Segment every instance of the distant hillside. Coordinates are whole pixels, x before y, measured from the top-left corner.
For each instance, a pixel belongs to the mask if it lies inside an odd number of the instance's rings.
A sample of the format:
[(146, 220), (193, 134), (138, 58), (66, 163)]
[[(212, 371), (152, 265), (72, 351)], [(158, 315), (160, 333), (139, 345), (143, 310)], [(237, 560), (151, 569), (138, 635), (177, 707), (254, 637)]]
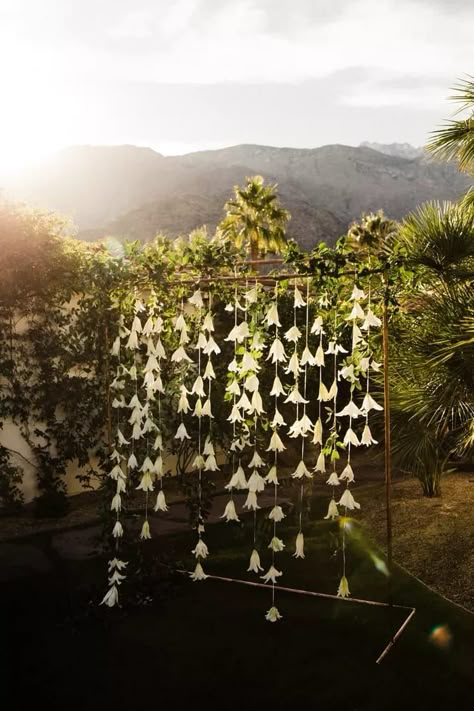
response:
[(75, 147), (60, 152), (39, 170), (27, 176), (13, 189), (19, 197), (72, 216), (84, 239), (96, 239), (106, 234), (124, 238), (151, 239), (158, 231), (173, 236), (186, 233), (204, 224), (212, 231), (223, 216), (223, 207), (235, 184), (242, 184), (247, 176), (260, 173), (269, 181), (278, 183), (282, 203), (292, 214), (289, 232), (304, 248), (310, 248), (321, 239), (332, 241), (365, 211), (383, 209), (391, 217), (400, 219), (421, 202), (432, 199), (456, 199), (469, 188), (471, 181), (451, 164), (431, 162), (423, 155), (400, 157), (393, 147), (390, 155), (378, 148), (332, 145), (314, 149), (278, 148), (254, 145), (246, 145), (167, 158), (149, 149), (130, 146), (104, 147)]
[(409, 160), (421, 157), (424, 155), (424, 149), (419, 147), (415, 147), (407, 143), (401, 143), (383, 144), (365, 141), (361, 143), (361, 147), (367, 147), (387, 155), (405, 158)]

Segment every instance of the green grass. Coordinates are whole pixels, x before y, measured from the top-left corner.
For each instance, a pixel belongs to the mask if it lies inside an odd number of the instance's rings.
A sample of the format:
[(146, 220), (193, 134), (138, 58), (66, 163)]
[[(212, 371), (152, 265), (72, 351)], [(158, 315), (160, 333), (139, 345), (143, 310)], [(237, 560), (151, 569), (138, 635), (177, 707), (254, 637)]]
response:
[[(263, 618), (271, 602), (271, 590), (212, 580), (194, 583), (182, 575), (173, 580), (167, 594), (148, 606), (126, 610), (94, 610), (82, 620), (56, 612), (63, 594), (89, 575), (96, 580), (102, 569), (96, 562), (89, 568), (75, 564), (62, 574), (67, 578), (42, 598), (30, 589), (20, 591), (30, 603), (19, 625), (15, 627), (7, 662), (16, 670), (23, 697), (47, 702), (48, 708), (165, 709), (294, 708), (338, 709), (344, 711), (381, 711), (385, 709), (448, 709), (470, 703), (473, 686), (472, 652), (474, 618), (396, 568), (390, 577), (383, 572), (383, 555), (355, 524), (348, 547), (348, 575), (353, 596), (383, 601), (391, 594), (395, 603), (416, 607), (417, 613), (380, 667), (374, 662), (406, 616), (405, 611), (277, 592), (277, 604), (284, 619), (272, 625)], [(277, 555), (278, 567), (283, 570), (281, 585), (334, 594), (340, 574), (340, 556), (333, 553), (339, 537), (337, 524), (319, 522), (307, 524), (306, 560), (295, 560), (288, 551)], [(258, 577), (246, 572), (251, 544), (251, 522), (241, 526), (228, 523), (208, 527), (205, 538), (212, 553), (205, 566), (207, 573), (257, 581)], [(157, 539), (146, 548), (150, 558), (167, 555), (191, 569), (193, 562), (189, 555), (196, 537), (192, 533)], [(440, 624), (449, 631), (452, 643), (443, 649), (435, 644), (431, 632)], [(291, 544), (295, 531), (286, 525), (283, 538)], [(262, 566), (269, 564), (270, 552), (262, 553)], [(265, 527), (258, 534), (269, 541)]]

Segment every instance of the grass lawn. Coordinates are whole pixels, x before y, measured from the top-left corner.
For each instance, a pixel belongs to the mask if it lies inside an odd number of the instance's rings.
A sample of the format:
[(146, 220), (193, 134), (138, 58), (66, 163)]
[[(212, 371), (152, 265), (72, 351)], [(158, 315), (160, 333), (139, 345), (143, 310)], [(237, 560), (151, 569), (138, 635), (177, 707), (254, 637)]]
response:
[[(2, 592), (3, 630), (2, 694), (21, 706), (45, 704), (46, 708), (169, 709), (290, 708), (297, 704), (318, 709), (340, 709), (350, 711), (397, 709), (449, 709), (469, 705), (474, 691), (473, 670), (474, 617), (427, 588), (402, 570), (395, 569), (390, 577), (385, 574), (382, 554), (357, 523), (353, 525), (348, 552), (348, 575), (353, 596), (386, 601), (391, 593), (395, 603), (416, 607), (416, 615), (380, 667), (374, 662), (406, 615), (403, 611), (277, 592), (277, 605), (284, 618), (275, 625), (265, 621), (264, 613), (270, 607), (271, 591), (212, 580), (194, 583), (182, 575), (163, 573), (148, 581), (156, 594), (152, 604), (107, 610), (94, 604), (104, 589), (104, 561), (66, 563), (52, 575), (37, 576), (21, 584), (5, 584)], [(307, 524), (306, 560), (296, 560), (288, 553), (277, 554), (281, 585), (334, 593), (339, 579), (339, 557), (333, 554), (339, 538), (337, 525), (323, 521), (319, 519)], [(251, 540), (251, 525), (209, 525), (205, 536), (212, 554), (205, 567), (207, 573), (259, 580), (246, 571)], [(154, 560), (180, 560), (186, 569), (192, 565), (189, 555), (195, 537), (188, 533), (154, 539), (145, 548), (149, 565)], [(290, 523), (285, 526), (284, 539), (291, 542), (295, 532)], [(258, 534), (268, 541), (268, 533), (263, 526)], [(262, 555), (264, 568), (269, 563), (270, 553)], [(443, 647), (439, 644), (446, 636), (451, 641)]]

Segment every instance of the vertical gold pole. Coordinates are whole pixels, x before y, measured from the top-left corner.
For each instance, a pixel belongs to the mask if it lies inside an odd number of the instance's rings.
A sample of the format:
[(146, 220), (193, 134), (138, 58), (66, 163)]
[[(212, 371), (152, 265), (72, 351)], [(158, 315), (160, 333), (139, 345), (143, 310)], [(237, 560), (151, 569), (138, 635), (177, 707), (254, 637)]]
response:
[(391, 568), (392, 560), (392, 520), (391, 497), (391, 441), (390, 418), (389, 366), (388, 343), (388, 305), (389, 295), (388, 286), (386, 283), (384, 296), (382, 329), (383, 343), (384, 389), (384, 418), (385, 462), (385, 481), (386, 503), (386, 520), (387, 552), (388, 564)]

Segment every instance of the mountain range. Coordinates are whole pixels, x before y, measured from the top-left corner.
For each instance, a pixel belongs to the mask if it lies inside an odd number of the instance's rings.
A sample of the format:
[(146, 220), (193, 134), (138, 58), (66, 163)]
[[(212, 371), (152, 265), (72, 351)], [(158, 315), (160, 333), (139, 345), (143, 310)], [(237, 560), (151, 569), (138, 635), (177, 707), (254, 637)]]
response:
[(401, 219), (423, 201), (456, 199), (470, 188), (471, 181), (452, 164), (432, 161), (420, 149), (404, 144), (383, 145), (366, 143), (358, 147), (329, 145), (313, 149), (280, 148), (257, 145), (240, 145), (223, 149), (166, 157), (148, 148), (133, 146), (78, 146), (62, 150), (8, 188), (14, 197), (70, 216), (77, 227), (79, 238), (90, 240), (111, 235), (121, 238), (150, 240), (159, 232), (172, 236), (188, 234), (193, 229), (206, 224), (211, 233), (224, 215), (224, 203), (231, 197), (234, 185), (244, 183), (246, 176), (262, 174), (268, 183), (277, 183), (281, 202), (292, 214), (288, 234), (307, 250), (323, 239), (331, 243), (366, 211), (383, 209), (390, 218)]

